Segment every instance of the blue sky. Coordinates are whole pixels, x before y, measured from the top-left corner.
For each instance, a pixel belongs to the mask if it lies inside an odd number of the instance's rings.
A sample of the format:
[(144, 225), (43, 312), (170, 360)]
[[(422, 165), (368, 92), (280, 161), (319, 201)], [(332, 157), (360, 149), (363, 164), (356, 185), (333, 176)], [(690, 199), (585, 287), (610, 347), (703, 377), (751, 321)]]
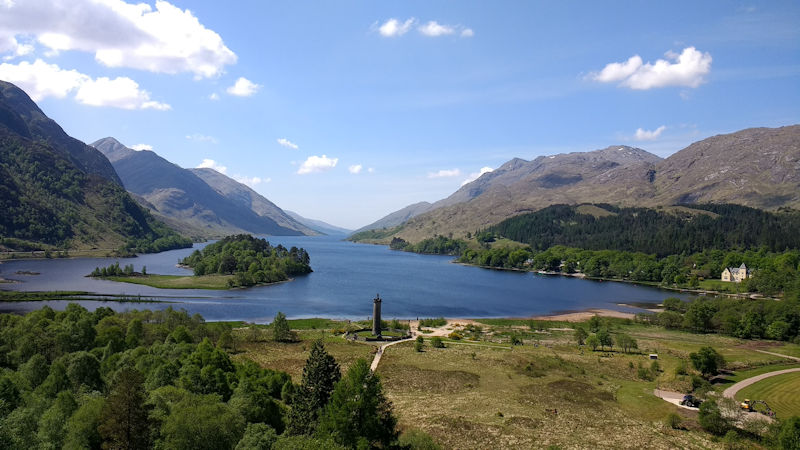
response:
[(0, 0), (0, 78), (17, 84), (32, 95), (44, 111), (72, 135), (87, 142), (111, 135), (127, 145), (149, 148), (183, 167), (212, 166), (246, 183), (284, 209), (355, 229), (413, 202), (440, 200), (459, 188), (464, 181), (515, 157), (527, 158), (563, 152), (592, 150), (618, 144), (637, 146), (664, 157), (699, 139), (744, 128), (800, 124), (800, 2), (738, 2), (338, 1), (185, 1), (130, 3), (120, 0)]

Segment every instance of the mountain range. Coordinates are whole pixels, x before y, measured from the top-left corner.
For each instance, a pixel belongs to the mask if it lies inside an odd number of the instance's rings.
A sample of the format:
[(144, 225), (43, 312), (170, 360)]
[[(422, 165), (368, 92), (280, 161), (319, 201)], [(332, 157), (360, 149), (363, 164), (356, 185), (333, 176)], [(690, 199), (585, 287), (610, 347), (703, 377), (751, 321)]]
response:
[(209, 168), (187, 169), (170, 162), (152, 151), (146, 150), (137, 151), (125, 146), (115, 139), (108, 136), (91, 144), (106, 156), (113, 166), (126, 189), (137, 197), (153, 214), (180, 231), (199, 238), (208, 238), (240, 233), (275, 235), (314, 235), (319, 233), (297, 221), (271, 202), (247, 186)]
[(450, 196), (432, 204), (418, 203), (397, 211), (366, 227), (361, 230), (389, 228), (386, 240), (394, 236), (413, 242), (436, 235), (464, 236), (519, 214), (531, 212), (553, 204), (608, 203), (623, 206), (660, 206), (689, 203), (734, 203), (759, 208), (800, 207), (800, 125), (778, 128), (754, 128), (708, 138), (695, 143), (664, 159), (640, 149), (626, 146), (613, 146), (599, 150), (538, 157), (531, 161), (515, 158), (462, 187)]
[(94, 148), (67, 135), (59, 125), (44, 114), (25, 92), (10, 83), (0, 81), (0, 250), (11, 250), (43, 248), (41, 244), (63, 248), (83, 248), (117, 249), (126, 244), (129, 248), (151, 244), (160, 239), (168, 239), (171, 245), (183, 245), (180, 238), (137, 204), (124, 189), (113, 167), (103, 154)]

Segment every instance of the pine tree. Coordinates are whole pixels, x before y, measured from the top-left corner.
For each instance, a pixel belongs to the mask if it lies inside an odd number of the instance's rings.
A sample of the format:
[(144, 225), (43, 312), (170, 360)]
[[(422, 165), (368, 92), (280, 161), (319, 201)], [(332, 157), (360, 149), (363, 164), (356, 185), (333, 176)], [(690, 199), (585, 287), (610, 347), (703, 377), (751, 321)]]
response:
[(387, 448), (397, 439), (396, 420), (392, 413), (392, 405), (384, 396), (379, 378), (370, 369), (365, 359), (360, 359), (351, 366), (343, 379), (336, 385), (329, 402), (319, 420), (318, 433), (322, 435), (330, 435), (339, 444), (353, 448), (379, 447)]
[(289, 414), (287, 428), (290, 434), (311, 434), (315, 430), (317, 419), (322, 409), (327, 404), (335, 385), (342, 378), (339, 366), (333, 357), (326, 351), (322, 342), (318, 340), (313, 345), (303, 371), (301, 385), (293, 397), (292, 409)]
[(274, 337), (275, 341), (280, 342), (292, 342), (292, 335), (285, 314), (279, 311), (276, 315), (273, 322), (273, 327)]
[(144, 379), (140, 372), (131, 368), (122, 368), (118, 374), (113, 388), (103, 408), (101, 422), (98, 430), (103, 439), (103, 448), (120, 449), (147, 449), (150, 445), (150, 421), (145, 403), (147, 396), (144, 386)]

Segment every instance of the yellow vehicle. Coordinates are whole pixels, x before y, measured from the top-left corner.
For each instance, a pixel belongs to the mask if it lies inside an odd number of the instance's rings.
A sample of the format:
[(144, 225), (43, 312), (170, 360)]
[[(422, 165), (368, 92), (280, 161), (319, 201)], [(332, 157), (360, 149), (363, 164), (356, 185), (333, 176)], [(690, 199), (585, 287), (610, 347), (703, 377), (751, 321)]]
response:
[(744, 410), (748, 412), (758, 412), (762, 414), (766, 415), (773, 418), (775, 414), (767, 404), (766, 402), (759, 400), (754, 400), (746, 399), (740, 403), (740, 407)]

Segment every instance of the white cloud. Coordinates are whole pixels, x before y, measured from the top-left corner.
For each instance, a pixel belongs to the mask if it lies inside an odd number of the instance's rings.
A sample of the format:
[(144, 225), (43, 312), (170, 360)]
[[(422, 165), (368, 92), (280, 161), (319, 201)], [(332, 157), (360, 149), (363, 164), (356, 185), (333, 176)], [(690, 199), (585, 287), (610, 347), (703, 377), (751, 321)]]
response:
[(254, 95), (261, 87), (261, 86), (243, 77), (239, 77), (236, 81), (234, 85), (230, 87), (225, 90), (230, 94), (236, 96), (244, 97), (248, 97)]
[(471, 182), (476, 180), (482, 175), (486, 173), (494, 171), (493, 170), (493, 168), (487, 166), (480, 169), (479, 172), (474, 172), (469, 174), (467, 179), (466, 179), (461, 183), (461, 187)]
[(179, 8), (166, 1), (156, 0), (155, 9), (146, 3), (131, 4), (121, 0), (25, 0), (21, 1), (6, 1), (0, 18), (0, 29), (3, 36), (32, 36), (51, 52), (78, 51), (92, 53), (98, 62), (109, 67), (125, 67), (154, 72), (171, 74), (185, 72), (193, 73), (198, 79), (221, 75), (225, 66), (236, 63), (237, 56), (228, 48), (217, 33), (205, 27), (191, 11)]
[(348, 171), (352, 174), (358, 174), (362, 171), (363, 167), (361, 164), (356, 164), (358, 165), (352, 165), (348, 167)]
[(167, 104), (151, 100), (149, 92), (140, 89), (138, 83), (128, 77), (118, 77), (112, 80), (106, 77), (101, 77), (94, 80), (87, 80), (80, 85), (74, 98), (81, 103), (92, 106), (109, 106), (124, 109), (145, 109), (168, 110), (172, 107)]
[(320, 156), (309, 156), (301, 165), (296, 174), (304, 174), (324, 172), (334, 168), (338, 162), (338, 158), (329, 158), (325, 155)]
[(264, 183), (268, 183), (272, 180), (269, 178), (263, 179), (259, 177), (250, 177), (238, 175), (231, 176), (236, 181), (240, 183), (244, 184), (252, 188), (259, 184)]
[(660, 59), (653, 63), (643, 63), (641, 57), (635, 55), (623, 63), (609, 63), (599, 72), (591, 73), (588, 78), (601, 82), (614, 82), (621, 81), (620, 85), (637, 90), (643, 90), (671, 86), (682, 86), (695, 88), (704, 82), (704, 78), (711, 70), (712, 57), (708, 52), (703, 53), (692, 47), (687, 47), (679, 54), (670, 51), (665, 54), (667, 59)]
[(435, 21), (430, 21), (425, 24), (418, 27), (418, 31), (422, 34), (426, 36), (432, 37), (436, 37), (446, 35), (450, 35), (455, 33), (455, 28), (451, 26), (447, 25), (442, 25)]
[(0, 79), (13, 83), (22, 89), (36, 102), (48, 97), (63, 98), (75, 90), (75, 100), (83, 104), (94, 106), (106, 106), (127, 109), (146, 109), (167, 110), (171, 108), (168, 104), (151, 100), (149, 92), (140, 88), (137, 82), (127, 77), (118, 77), (112, 80), (106, 77), (94, 79), (75, 70), (69, 70), (61, 69), (57, 64), (49, 64), (40, 59), (32, 63), (25, 61), (16, 64), (6, 63), (0, 64)]
[(649, 141), (657, 139), (667, 127), (663, 125), (656, 129), (651, 131), (640, 128), (637, 129), (633, 138), (638, 141)]
[(623, 63), (608, 63), (601, 72), (592, 74), (592, 80), (603, 82), (613, 82), (622, 80), (630, 76), (642, 66), (642, 59), (637, 55), (635, 55)]
[(137, 151), (144, 151), (142, 150), (152, 151), (153, 149), (152, 145), (144, 144), (137, 144), (130, 147), (130, 148)]
[(217, 139), (211, 136), (204, 135), (202, 134), (197, 133), (193, 134), (184, 136), (188, 140), (199, 142), (215, 144), (219, 143)]
[(370, 173), (374, 173), (375, 171), (375, 169), (371, 167), (367, 169), (367, 172)]
[(63, 98), (82, 84), (88, 81), (90, 77), (75, 70), (64, 70), (54, 64), (48, 64), (39, 58), (33, 63), (25, 61), (18, 64), (4, 63), (0, 65), (0, 79), (13, 83), (22, 89), (35, 101), (39, 101), (47, 97)]
[(226, 174), (228, 168), (219, 164), (215, 160), (211, 159), (204, 159), (196, 168), (210, 168), (222, 174)]
[(300, 147), (296, 144), (287, 139), (283, 138), (278, 138), (277, 141), (278, 144), (284, 147), (285, 147), (296, 150)]
[(5, 54), (2, 59), (5, 60), (9, 60), (32, 53), (35, 49), (33, 45), (20, 43), (15, 36), (0, 36), (0, 54)]
[(413, 17), (401, 23), (398, 19), (391, 18), (378, 27), (378, 32), (385, 37), (390, 37), (401, 36), (407, 33), (416, 21)]
[(220, 99), (220, 96), (216, 93), (211, 93), (208, 98), (211, 100), (215, 101)]
[(474, 36), (474, 32), (472, 29), (468, 28), (461, 30), (461, 37), (472, 37)]
[(432, 172), (428, 174), (428, 178), (437, 178), (452, 177), (459, 176), (461, 173), (459, 169), (451, 169), (449, 170), (440, 170), (437, 172)]

